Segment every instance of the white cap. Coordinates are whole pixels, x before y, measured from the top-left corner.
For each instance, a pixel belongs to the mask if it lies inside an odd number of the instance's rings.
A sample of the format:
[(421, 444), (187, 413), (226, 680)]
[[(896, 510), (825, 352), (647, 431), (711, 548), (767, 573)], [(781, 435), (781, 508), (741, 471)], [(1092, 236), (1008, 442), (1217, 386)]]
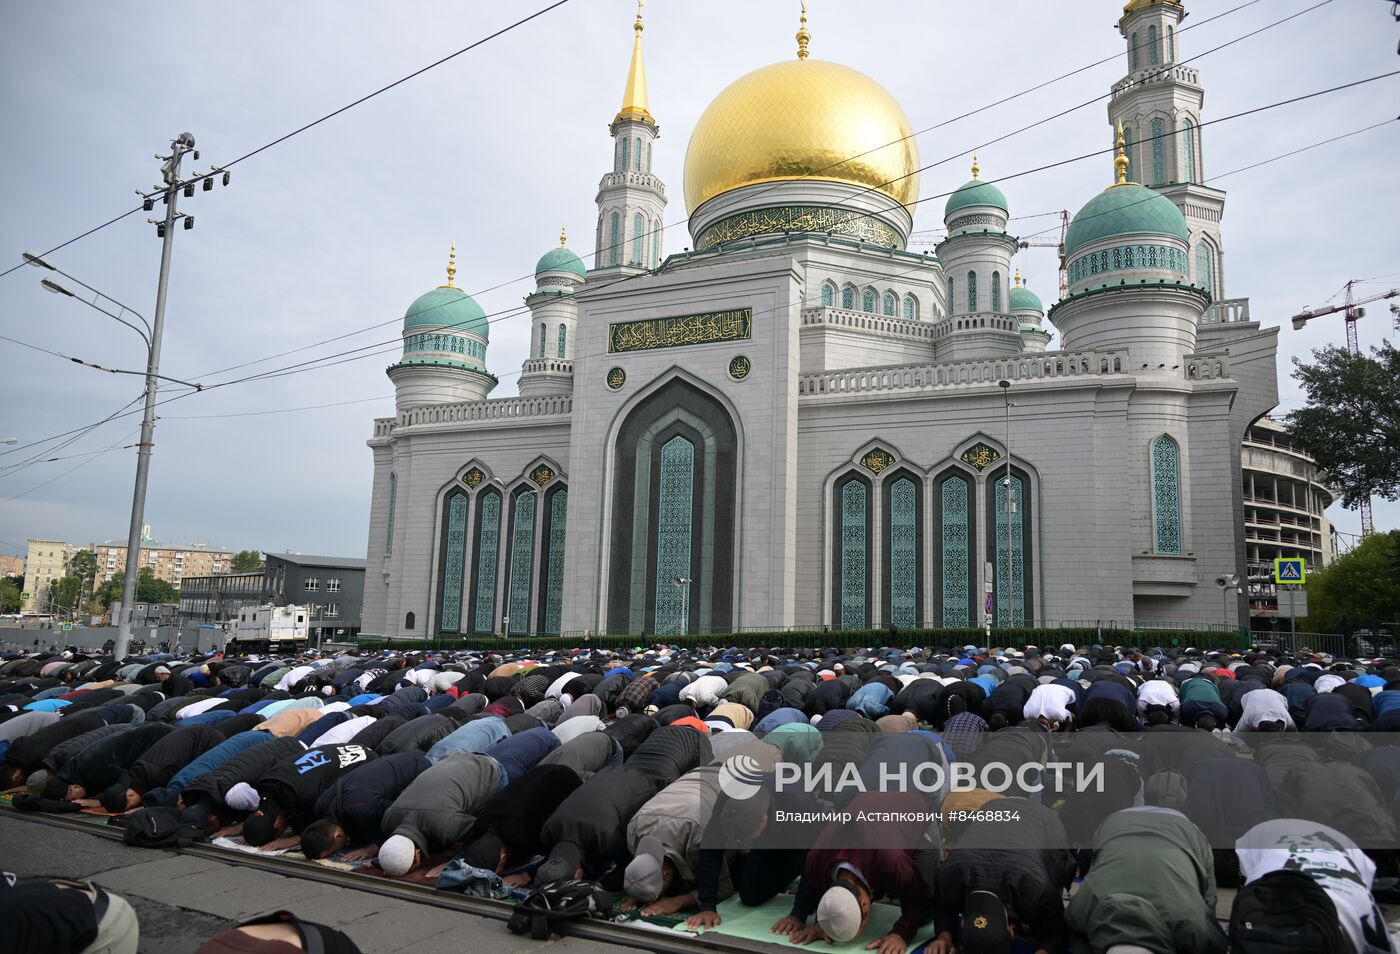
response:
[(225, 797), (225, 803), (231, 808), (241, 811), (252, 811), (257, 809), (261, 800), (259, 793), (249, 784), (245, 782), (239, 782), (230, 788)]
[(845, 943), (855, 939), (860, 934), (862, 917), (859, 902), (853, 892), (843, 885), (834, 885), (821, 896), (816, 913), (817, 922), (830, 940), (837, 943)]
[(394, 835), (385, 840), (378, 853), (378, 860), (380, 868), (391, 876), (400, 876), (412, 869), (417, 849), (411, 839), (402, 835)]

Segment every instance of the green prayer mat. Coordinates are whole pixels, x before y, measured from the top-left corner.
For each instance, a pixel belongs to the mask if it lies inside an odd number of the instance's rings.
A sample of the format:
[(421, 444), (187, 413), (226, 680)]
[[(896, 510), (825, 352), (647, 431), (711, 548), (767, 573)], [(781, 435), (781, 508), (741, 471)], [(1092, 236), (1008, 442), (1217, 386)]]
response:
[[(720, 903), (717, 909), (722, 919), (720, 926), (705, 932), (737, 937), (755, 941), (781, 945), (798, 950), (805, 950), (809, 948), (792, 945), (788, 938), (771, 934), (771, 926), (791, 912), (793, 897), (783, 893), (762, 906), (752, 907), (743, 905), (736, 896)], [(871, 942), (887, 934), (899, 915), (899, 908), (895, 905), (876, 903), (866, 929), (859, 938), (845, 944), (818, 943), (810, 947), (823, 953), (860, 952)], [(683, 920), (674, 930), (689, 932)]]

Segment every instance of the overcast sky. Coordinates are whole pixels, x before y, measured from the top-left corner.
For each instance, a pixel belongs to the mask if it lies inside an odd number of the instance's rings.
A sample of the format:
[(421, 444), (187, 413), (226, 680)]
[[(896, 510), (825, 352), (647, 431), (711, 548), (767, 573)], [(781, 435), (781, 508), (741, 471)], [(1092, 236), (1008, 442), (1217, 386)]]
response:
[[(182, 201), (198, 225), (176, 239), (161, 371), (207, 384), (397, 338), (399, 317), (415, 296), (441, 283), (449, 241), (458, 243), (458, 281), (491, 313), (519, 306), (535, 262), (567, 224), (573, 249), (586, 257), (594, 230), (596, 185), (612, 160), (607, 125), (620, 105), (635, 6), (623, 0), (575, 0), (235, 168), (231, 186)], [(5, 149), (0, 150), (0, 269), (126, 211), (157, 179), (156, 153), (183, 129), (196, 135), (204, 167), (242, 154), (534, 11), (548, 2), (245, 2), (219, 5), (52, 0), (5, 4), (0, 15), (0, 71)], [(145, 519), (163, 542), (353, 555), (366, 552), (372, 418), (393, 413), (387, 354), (381, 346), (362, 359), (173, 401), (161, 411)], [(1288, 359), (1343, 336), (1337, 318), (1293, 333), (1287, 316), (1331, 297), (1348, 278), (1375, 279), (1366, 292), (1400, 285), (1400, 191), (1393, 186), (1400, 122), (1224, 180), (1227, 294), (1250, 297), (1253, 316), (1280, 332), (1281, 414), (1298, 405)], [(885, 85), (920, 129), (1122, 50), (1115, 0), (1048, 4), (1017, 0), (814, 0), (810, 17), (813, 56), (857, 67)], [(654, 166), (669, 188), (667, 252), (689, 246), (681, 181), (686, 141), (701, 110), (735, 77), (793, 54), (797, 0), (652, 0), (645, 37), (652, 110), (662, 129)], [(1209, 119), (1398, 68), (1399, 31), (1378, 0), (1338, 0), (1199, 61)], [(69, 457), (135, 441), (139, 415), (111, 421), (51, 455), (65, 460), (0, 471), (0, 553), (19, 553), (30, 536), (85, 543), (126, 537), (135, 450)], [(0, 340), (0, 437), (21, 441), (0, 463), (10, 466), (53, 445), (22, 445), (101, 420), (138, 395), (141, 380), (104, 374)], [(1203, 130), (1205, 172), (1209, 177), (1395, 116), (1400, 77)], [(74, 300), (42, 293), (35, 268), (0, 277), (0, 334), (62, 354), (138, 370), (145, 356), (136, 336)], [(971, 147), (1106, 91), (1126, 71), (1124, 57), (918, 137), (923, 163), (946, 161), (922, 175), (922, 196), (939, 196), (966, 180)], [(141, 212), (52, 255), (59, 267), (150, 315), (160, 246)], [(993, 179), (1110, 144), (1101, 101), (979, 152), (985, 178)], [(1094, 159), (1003, 183), (1014, 217), (1078, 208), (1111, 180), (1108, 159)], [(1265, 0), (1180, 35), (1180, 55), (1187, 58), (1314, 4), (1317, 0)], [(530, 328), (527, 315), (493, 324), (487, 363), (502, 380), (493, 397), (513, 395)], [(1054, 249), (1031, 249), (1018, 258), (1030, 286), (1049, 303), (1057, 297)], [(1188, 27), (1243, 0), (1188, 0)], [(1383, 303), (1360, 325), (1364, 344), (1390, 330)], [(345, 339), (235, 371), (222, 370), (344, 334)], [(942, 199), (919, 206), (916, 229), (938, 228)], [(1378, 527), (1400, 525), (1400, 505), (1379, 505)], [(1022, 235), (1055, 225), (1045, 216), (1012, 222)], [(1357, 531), (1356, 515), (1332, 508), (1339, 529)]]

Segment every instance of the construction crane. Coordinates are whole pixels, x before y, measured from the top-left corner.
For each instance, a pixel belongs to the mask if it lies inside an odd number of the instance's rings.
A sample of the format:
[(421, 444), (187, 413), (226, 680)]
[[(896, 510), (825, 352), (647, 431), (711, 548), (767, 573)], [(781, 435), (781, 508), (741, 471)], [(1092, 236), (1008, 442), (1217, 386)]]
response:
[(1047, 238), (1031, 238), (1018, 240), (1018, 248), (1041, 247), (1053, 247), (1057, 249), (1059, 259), (1058, 266), (1059, 294), (1060, 301), (1066, 299), (1069, 293), (1067, 266), (1065, 251), (1065, 242), (1070, 220), (1070, 214), (1068, 210), (1061, 210), (1059, 214), (1060, 218), (1060, 232), (1058, 240)]
[[(1365, 308), (1359, 306), (1376, 301), (1400, 297), (1400, 288), (1390, 290), (1358, 299), (1354, 298), (1354, 288), (1357, 280), (1349, 280), (1345, 286), (1345, 302), (1335, 305), (1316, 309), (1306, 308), (1291, 318), (1292, 328), (1300, 331), (1309, 321), (1323, 316), (1340, 312), (1344, 313), (1346, 332), (1347, 352), (1353, 356), (1359, 355), (1359, 348), (1356, 322), (1366, 314)], [(1361, 502), (1360, 513), (1363, 538), (1374, 531), (1371, 499), (1369, 495)]]
[[(1017, 240), (1018, 248), (1043, 247), (1057, 249), (1059, 257), (1059, 296), (1061, 300), (1068, 298), (1067, 264), (1065, 258), (1065, 240), (1070, 221), (1070, 213), (1067, 209), (1056, 213), (1060, 218), (1060, 233), (1058, 239), (1047, 237), (1042, 238), (1034, 237)], [(946, 237), (929, 236), (912, 238), (908, 245), (913, 246), (934, 246), (940, 244)], [(921, 236), (928, 233), (916, 233)]]

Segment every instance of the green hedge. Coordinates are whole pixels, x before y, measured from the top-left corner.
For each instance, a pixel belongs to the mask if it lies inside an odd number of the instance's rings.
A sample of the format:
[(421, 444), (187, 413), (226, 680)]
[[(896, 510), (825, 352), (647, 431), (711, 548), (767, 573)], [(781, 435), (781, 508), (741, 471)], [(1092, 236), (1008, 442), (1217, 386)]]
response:
[[(649, 637), (634, 634), (592, 635), (586, 643), (582, 633), (551, 637), (441, 636), (426, 639), (363, 637), (358, 642), (359, 649), (376, 650), (387, 648), (434, 650), (489, 649), (509, 651), (520, 650), (570, 649), (583, 646), (599, 649), (628, 649), (662, 643), (687, 649), (731, 646), (797, 648), (893, 646), (905, 647), (956, 647), (988, 644), (983, 628), (928, 629), (899, 630), (892, 636), (888, 629), (854, 630), (802, 630)], [(1056, 627), (993, 628), (991, 645), (1021, 647), (1030, 645), (1056, 648), (1065, 643), (1084, 646), (1096, 643), (1140, 646), (1195, 646), (1202, 649), (1243, 648), (1251, 643), (1249, 635), (1234, 631), (1222, 632), (1182, 629), (1136, 629), (1076, 626)]]

